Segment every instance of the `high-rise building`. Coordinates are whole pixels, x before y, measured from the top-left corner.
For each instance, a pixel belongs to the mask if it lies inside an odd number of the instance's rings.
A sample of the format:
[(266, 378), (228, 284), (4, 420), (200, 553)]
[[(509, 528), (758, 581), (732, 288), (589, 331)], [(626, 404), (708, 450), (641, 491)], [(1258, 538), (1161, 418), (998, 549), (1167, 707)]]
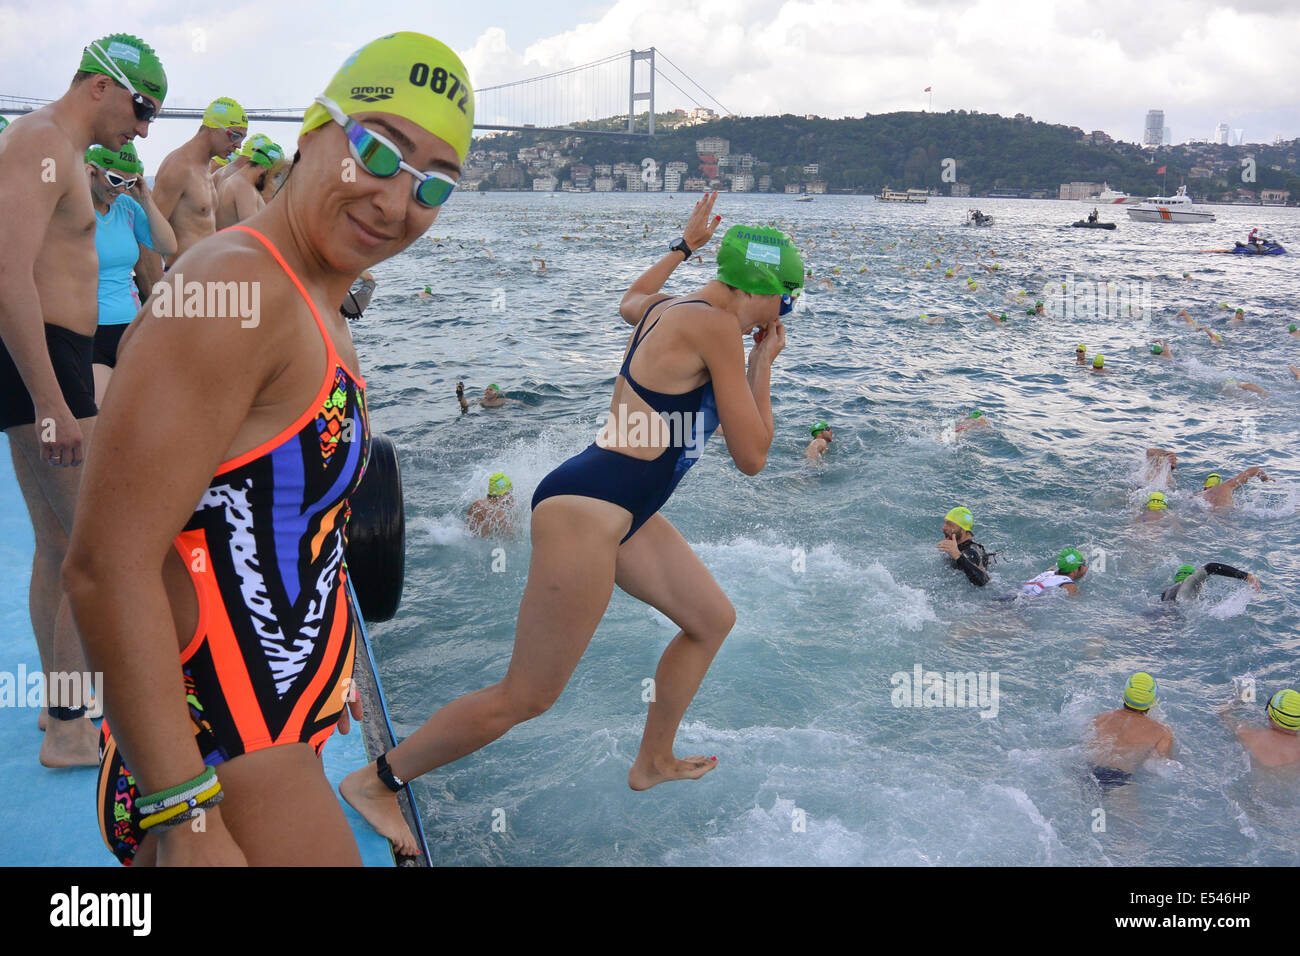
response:
[(1163, 127), (1162, 132), (1161, 145), (1168, 146), (1172, 145), (1172, 132), (1170, 127)]
[(1150, 110), (1147, 114), (1144, 129), (1143, 146), (1159, 146), (1163, 144), (1164, 134), (1164, 115), (1163, 110)]
[(1216, 144), (1229, 144), (1230, 129), (1227, 123), (1221, 123), (1216, 126), (1212, 142)]

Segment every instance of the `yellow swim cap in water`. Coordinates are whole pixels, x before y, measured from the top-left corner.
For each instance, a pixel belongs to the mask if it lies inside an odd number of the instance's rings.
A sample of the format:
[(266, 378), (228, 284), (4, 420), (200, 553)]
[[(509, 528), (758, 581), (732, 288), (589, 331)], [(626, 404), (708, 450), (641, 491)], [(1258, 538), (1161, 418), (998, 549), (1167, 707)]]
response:
[(1211, 488), (1221, 484), (1222, 482), (1221, 476), (1217, 473), (1212, 473), (1205, 479), (1204, 486), (1205, 489)]
[(508, 493), (512, 490), (512, 482), (504, 473), (498, 472), (490, 476), (489, 480), (488, 493), (489, 497), (497, 497), (502, 496)]
[(1149, 710), (1157, 700), (1158, 690), (1156, 680), (1150, 675), (1144, 672), (1136, 672), (1129, 678), (1124, 691), (1124, 705), (1132, 710), (1144, 712)]
[(1165, 495), (1160, 492), (1151, 492), (1148, 496), (1146, 507), (1150, 510), (1162, 510), (1167, 509), (1167, 505)]
[(951, 509), (945, 516), (945, 521), (949, 521), (955, 524), (969, 533), (973, 528), (973, 516), (971, 511), (962, 505)]
[(1279, 728), (1293, 732), (1300, 731), (1300, 693), (1293, 689), (1286, 689), (1275, 694), (1269, 699), (1266, 709), (1268, 716)]
[[(442, 42), (420, 33), (399, 31), (370, 42), (347, 58), (324, 90), (324, 96), (334, 101), (346, 115), (372, 111), (392, 113), (406, 118), (451, 145), (463, 162), (469, 148), (473, 126), (474, 100), (466, 68), (458, 56)], [(331, 118), (323, 106), (314, 102), (306, 111), (300, 135), (324, 125)]]
[(1104, 358), (1101, 354), (1097, 354), (1093, 359), (1092, 364), (1094, 368), (1100, 368), (1104, 367)]
[(206, 127), (217, 128), (248, 127), (246, 111), (233, 99), (228, 97), (221, 97), (210, 104), (205, 111), (201, 124)]

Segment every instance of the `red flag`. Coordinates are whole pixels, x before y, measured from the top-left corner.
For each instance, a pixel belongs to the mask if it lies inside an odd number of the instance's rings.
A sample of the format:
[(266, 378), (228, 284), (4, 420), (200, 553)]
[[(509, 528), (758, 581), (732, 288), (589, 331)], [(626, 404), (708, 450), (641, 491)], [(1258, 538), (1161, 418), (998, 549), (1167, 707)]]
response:
[(927, 86), (923, 91), (924, 92), (929, 92), (931, 91), (931, 87)]
[(1165, 166), (1161, 166), (1156, 172), (1158, 173), (1156, 174), (1165, 174), (1166, 172), (1166, 168)]

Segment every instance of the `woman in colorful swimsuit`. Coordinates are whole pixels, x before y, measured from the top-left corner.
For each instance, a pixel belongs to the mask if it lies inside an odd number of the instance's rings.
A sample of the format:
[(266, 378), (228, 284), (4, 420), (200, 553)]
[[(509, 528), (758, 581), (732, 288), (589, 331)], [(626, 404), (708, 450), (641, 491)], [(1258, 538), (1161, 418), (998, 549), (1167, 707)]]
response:
[[(343, 781), (341, 794), (384, 835), (409, 853), (415, 841), (399, 812), (395, 794), (404, 782), (472, 753), (549, 708), (564, 689), (605, 612), (615, 585), (660, 611), (681, 628), (660, 659), (640, 750), (627, 778), (632, 789), (643, 790), (669, 780), (698, 778), (715, 767), (714, 758), (674, 756), (675, 733), (713, 658), (735, 621), (735, 610), (701, 560), (660, 510), (721, 420), (728, 452), (743, 473), (754, 475), (763, 469), (774, 432), (769, 396), (770, 366), (785, 344), (784, 314), (804, 281), (803, 262), (788, 236), (772, 228), (735, 226), (726, 233), (718, 252), (718, 278), (691, 295), (675, 298), (659, 291), (672, 272), (710, 239), (721, 217), (710, 217), (716, 193), (698, 202), (680, 242), (636, 281), (621, 302), (620, 315), (634, 327), (615, 386), (607, 424), (592, 445), (554, 470), (539, 484), (533, 499), (531, 564), (520, 608), (512, 660), (502, 680), (447, 704), (401, 744)], [(757, 328), (760, 334), (746, 361), (744, 336)]]
[[(473, 106), (464, 66), (448, 47), (420, 33), (399, 33), (380, 38), (352, 55), (305, 115), (293, 176), (262, 212), (185, 252), (168, 275), (177, 287), (159, 287), (125, 339), (88, 468), (63, 575), (92, 671), (102, 672), (106, 715), (98, 790), (103, 837), (122, 863), (360, 864), (360, 853), (317, 755), (337, 724), (346, 731), (356, 624), (342, 551), (349, 499), (365, 469), (369, 440), (364, 385), (340, 303), (358, 273), (402, 251), (427, 230), (453, 189), (470, 142)], [(348, 94), (357, 87), (383, 87), (391, 93), (375, 109)]]

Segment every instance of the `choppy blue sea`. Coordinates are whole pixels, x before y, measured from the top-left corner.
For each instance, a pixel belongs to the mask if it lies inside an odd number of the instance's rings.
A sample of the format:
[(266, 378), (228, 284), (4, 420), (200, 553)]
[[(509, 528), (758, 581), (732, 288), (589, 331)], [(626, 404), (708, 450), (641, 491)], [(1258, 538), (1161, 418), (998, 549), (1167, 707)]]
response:
[[(1300, 775), (1254, 769), (1215, 709), (1231, 696), (1233, 676), (1253, 675), (1262, 695), (1299, 682), (1296, 584), (1300, 583), (1300, 385), (1287, 368), (1300, 363), (1300, 340), (1285, 334), (1300, 299), (1296, 256), (1254, 259), (1196, 251), (1229, 247), (1255, 225), (1300, 252), (1300, 213), (1293, 209), (1215, 206), (1216, 224), (1134, 224), (1118, 206), (1102, 209), (1115, 232), (1064, 228), (1089, 208), (1080, 203), (936, 199), (923, 206), (879, 205), (868, 197), (719, 196), (724, 223), (770, 222), (793, 232), (814, 275), (771, 377), (776, 435), (764, 473), (746, 478), (714, 442), (664, 509), (732, 599), (739, 617), (685, 719), (677, 753), (717, 755), (719, 768), (702, 780), (633, 793), (625, 783), (644, 723), (643, 685), (676, 627), (619, 591), (566, 692), (550, 712), (415, 785), (438, 864), (1295, 864), (1300, 861)], [(527, 535), (496, 543), (468, 536), (463, 515), (496, 470), (513, 478), (523, 524), (536, 482), (593, 439), (630, 331), (616, 312), (624, 289), (679, 235), (693, 195), (457, 195), (422, 241), (377, 269), (378, 294), (353, 333), (367, 378), (374, 426), (399, 444), (409, 530), (405, 600), (396, 620), (371, 631), (399, 739), (452, 698), (500, 679), (508, 661), (529, 558)], [(1125, 677), (1138, 668), (1156, 675), (1163, 695), (1153, 714), (1176, 734), (1175, 762), (1150, 764), (1134, 784), (1103, 797), (1087, 779), (1082, 739), (1094, 714), (1118, 706)], [(997, 674), (997, 716), (966, 707), (895, 707), (893, 675), (925, 671)], [(991, 586), (976, 590), (936, 550), (943, 514), (956, 503), (973, 509), (977, 541), (1000, 553)], [(1062, 547), (1077, 546), (1093, 560), (1078, 597), (1005, 604), (995, 599), (1049, 566)], [(1181, 563), (1223, 562), (1258, 573), (1264, 589), (1212, 578), (1200, 600), (1169, 611), (1156, 598)], [(1234, 473), (1253, 464), (1278, 478), (1240, 491), (1233, 511), (1215, 515), (1191, 496), (1208, 472)], [(1174, 448), (1181, 458), (1165, 519), (1138, 524), (1144, 492), (1166, 487), (1142, 469), (1147, 445)], [(492, 381), (524, 405), (460, 415), (453, 389), (461, 378), (472, 395)], [(810, 422), (831, 421), (836, 439), (824, 464), (803, 460)], [(681, 266), (666, 289), (686, 294), (712, 277), (713, 264)], [(1074, 363), (1079, 342), (1114, 371), (1098, 376)], [(1219, 347), (1174, 316), (1182, 308), (1224, 337)], [(996, 221), (990, 229), (963, 228), (966, 208), (977, 204)], [(956, 437), (952, 426), (978, 408), (988, 427)], [(1147, 350), (1164, 337), (1180, 361), (1161, 364)], [(1246, 309), (1246, 323), (1230, 326), (1223, 302)], [(1047, 317), (1024, 315), (1046, 288)], [(1268, 396), (1241, 391), (1229, 379), (1258, 384)]]

